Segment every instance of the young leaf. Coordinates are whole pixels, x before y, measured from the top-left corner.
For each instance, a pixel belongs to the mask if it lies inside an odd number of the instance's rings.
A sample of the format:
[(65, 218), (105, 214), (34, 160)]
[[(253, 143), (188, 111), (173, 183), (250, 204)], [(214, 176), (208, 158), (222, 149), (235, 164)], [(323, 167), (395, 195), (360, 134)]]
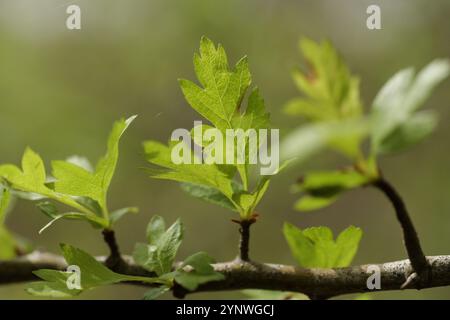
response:
[(295, 204), (295, 208), (300, 211), (307, 211), (316, 210), (327, 206), (335, 202), (340, 194), (347, 190), (362, 186), (370, 182), (370, 177), (352, 169), (346, 169), (348, 170), (335, 171), (313, 172), (308, 174), (297, 184), (296, 188), (300, 191), (306, 194), (299, 199)]
[(304, 162), (320, 152), (327, 148), (337, 149), (342, 152), (348, 155), (356, 155), (360, 153), (358, 145), (369, 133), (370, 129), (367, 121), (363, 119), (350, 119), (348, 120), (320, 122), (299, 127), (286, 136), (283, 140), (280, 147), (280, 156), (282, 160), (288, 160), (293, 159), (299, 163)]
[[(372, 107), (372, 153), (377, 154), (391, 150), (389, 146), (391, 142), (387, 138), (393, 134), (395, 130), (400, 130), (402, 135), (404, 128), (400, 128), (409, 121), (417, 109), (421, 107), (437, 85), (445, 79), (450, 74), (450, 63), (446, 60), (435, 60), (428, 65), (415, 76), (412, 68), (402, 70), (395, 74), (382, 88), (375, 98)], [(410, 139), (409, 142), (400, 145), (400, 148), (411, 145), (415, 142), (422, 139)], [(432, 127), (428, 118), (427, 122), (425, 131), (430, 131)], [(389, 145), (387, 147), (383, 146), (385, 142)], [(393, 151), (397, 151), (394, 147)]]
[(294, 204), (294, 208), (299, 211), (307, 212), (308, 211), (312, 211), (324, 208), (334, 203), (337, 199), (337, 195), (319, 196), (313, 196), (307, 195), (302, 197)]
[(105, 219), (109, 219), (109, 214), (106, 202), (107, 193), (116, 167), (119, 153), (119, 142), (121, 137), (130, 124), (132, 123), (136, 116), (133, 116), (127, 119), (123, 119), (115, 123), (108, 139), (107, 148), (107, 152), (98, 162), (94, 172), (91, 172), (80, 166), (71, 162), (65, 161), (55, 161), (52, 163), (53, 171), (53, 175), (56, 179), (55, 186), (55, 190), (60, 193), (67, 194), (72, 196), (85, 197), (89, 198), (97, 202), (100, 206)]
[(154, 272), (159, 276), (171, 272), (175, 257), (183, 237), (183, 226), (179, 220), (178, 220), (166, 230), (164, 230), (165, 223), (161, 217), (156, 216), (151, 220), (147, 229), (147, 237), (149, 241), (149, 244), (144, 244), (140, 243), (136, 244), (133, 256), (137, 263), (148, 270)]
[(421, 112), (417, 112), (402, 124), (397, 127), (392, 133), (385, 138), (383, 140), (378, 148), (378, 152), (381, 154), (386, 154), (398, 152), (405, 150), (412, 146), (417, 144), (426, 139), (433, 132), (437, 125), (438, 121), (437, 116), (434, 112), (428, 111)]
[(345, 267), (350, 265), (357, 251), (362, 234), (361, 229), (351, 226), (343, 231), (334, 242), (333, 238), (333, 233), (328, 227), (315, 227), (303, 230), (303, 231), (289, 223), (285, 223), (283, 231), (292, 253), (300, 266), (307, 268), (322, 268)]
[(57, 213), (56, 208), (50, 206), (47, 201), (39, 205), (40, 209), (53, 219), (41, 231), (45, 229), (58, 220), (63, 218), (84, 220), (96, 227), (104, 228), (109, 227), (121, 217), (126, 212), (134, 211), (134, 209), (128, 210), (116, 211), (111, 220), (106, 203), (107, 192), (117, 163), (119, 153), (118, 148), (120, 138), (124, 132), (136, 116), (133, 116), (126, 120), (123, 119), (115, 123), (108, 140), (107, 153), (98, 163), (94, 171), (86, 159), (79, 157), (72, 157), (65, 161), (53, 161), (52, 166), (54, 179), (49, 182), (43, 162), (40, 156), (29, 148), (25, 150), (22, 160), (22, 169), (10, 164), (0, 165), (0, 178), (7, 181), (20, 196), (33, 200), (51, 199), (75, 209), (75, 211), (61, 214)]
[[(199, 252), (192, 255), (186, 259), (176, 273), (175, 280), (176, 282), (188, 290), (192, 291), (197, 289), (198, 286), (204, 283), (223, 280), (225, 278), (223, 274), (214, 271), (214, 269), (211, 265), (214, 261), (207, 253), (203, 252)], [(192, 269), (187, 272), (183, 269), (187, 266), (190, 266)]]
[(136, 207), (127, 207), (125, 208), (119, 209), (112, 212), (111, 213), (109, 218), (111, 225), (113, 225), (124, 216), (127, 214), (135, 214), (139, 212), (139, 209)]
[[(229, 199), (216, 189), (206, 186), (197, 184), (189, 183), (181, 183), (181, 187), (183, 191), (196, 198), (198, 198), (211, 203), (218, 205), (222, 207), (233, 211), (237, 211), (236, 206)], [(243, 191), (243, 186), (232, 180), (232, 187), (234, 193), (238, 193)]]
[[(260, 201), (250, 201), (249, 180), (249, 160), (251, 155), (249, 150), (251, 129), (256, 130), (270, 128), (269, 115), (266, 111), (264, 101), (257, 88), (254, 88), (249, 96), (245, 110), (242, 106), (242, 102), (251, 82), (251, 77), (246, 57), (239, 60), (233, 70), (229, 68), (225, 51), (220, 45), (216, 47), (209, 39), (202, 37), (200, 45), (200, 54), (194, 54), (194, 65), (196, 74), (201, 86), (187, 80), (180, 80), (180, 86), (187, 101), (193, 109), (209, 121), (211, 125), (204, 124), (191, 130), (191, 137), (194, 143), (203, 148), (202, 153), (203, 159), (217, 158), (223, 160), (220, 155), (215, 155), (216, 150), (210, 146), (214, 145), (215, 140), (199, 136), (201, 130), (214, 130), (218, 133), (225, 135), (225, 140), (234, 139), (234, 148), (223, 147), (224, 159), (226, 152), (233, 152), (232, 157), (235, 161), (239, 155), (245, 159), (239, 165), (236, 161), (226, 164), (224, 160), (217, 164), (195, 163), (194, 159), (199, 160), (198, 155), (192, 154), (190, 158), (194, 164), (176, 164), (172, 162), (171, 155), (178, 150), (171, 144), (167, 147), (151, 140), (143, 144), (149, 162), (157, 167), (148, 169), (150, 176), (154, 178), (172, 180), (185, 183), (183, 187), (187, 192), (194, 196), (239, 212), (241, 218), (245, 218), (249, 215), (248, 210), (254, 208), (253, 203)], [(239, 174), (243, 190), (234, 190), (233, 181), (237, 171)], [(240, 130), (241, 136), (237, 133), (230, 137), (226, 129)], [(251, 152), (259, 151), (261, 141), (257, 140), (257, 148)], [(264, 194), (258, 190), (258, 195)]]
[(163, 169), (149, 168), (147, 170), (151, 177), (161, 179), (165, 179), (202, 185), (213, 188), (219, 191), (231, 200), (233, 192), (231, 185), (230, 178), (215, 165), (199, 164), (174, 164), (171, 159), (172, 148), (162, 144), (155, 141), (148, 141), (144, 143), (145, 153), (149, 162)]
[[(295, 98), (287, 103), (285, 110), (288, 114), (294, 114), (303, 116), (311, 121), (324, 123), (331, 122), (339, 122), (351, 119), (360, 119), (362, 114), (362, 105), (359, 92), (359, 79), (351, 74), (349, 70), (337, 52), (329, 42), (316, 43), (305, 38), (300, 41), (300, 49), (308, 63), (309, 69), (306, 73), (296, 70), (293, 74), (294, 81), (305, 97), (299, 98)], [(356, 132), (349, 136), (343, 144), (339, 143), (328, 144), (327, 146), (335, 149), (352, 158), (358, 155), (360, 143), (364, 137)], [(335, 126), (336, 130), (340, 126)], [(303, 144), (299, 141), (298, 145)]]
[(194, 109), (218, 128), (222, 130), (227, 128), (231, 128), (231, 120), (236, 111), (239, 107), (245, 93), (251, 82), (251, 78), (246, 57), (242, 58), (236, 65), (233, 71), (229, 69), (226, 55), (224, 49), (220, 45), (216, 48), (212, 41), (203, 36), (200, 43), (200, 54), (194, 54), (194, 60), (195, 72), (200, 82), (204, 88), (201, 88), (195, 84), (187, 80), (180, 80), (180, 85), (186, 99)]
[(44, 281), (31, 283), (27, 288), (27, 292), (33, 295), (55, 297), (59, 298), (64, 297), (69, 297), (77, 295), (86, 290), (101, 286), (127, 281), (134, 281), (161, 284), (166, 284), (166, 281), (158, 278), (143, 277), (124, 275), (113, 272), (86, 252), (72, 246), (65, 244), (61, 244), (61, 250), (68, 265), (78, 267), (80, 271), (79, 275), (80, 284), (80, 288), (70, 289), (67, 284), (67, 280), (74, 273), (61, 271), (43, 269), (32, 272)]

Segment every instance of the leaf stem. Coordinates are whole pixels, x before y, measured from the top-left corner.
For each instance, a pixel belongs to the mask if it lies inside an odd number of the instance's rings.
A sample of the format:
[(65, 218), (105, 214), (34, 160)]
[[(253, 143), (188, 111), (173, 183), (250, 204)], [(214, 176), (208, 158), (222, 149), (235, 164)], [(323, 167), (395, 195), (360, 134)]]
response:
[(420, 240), (402, 198), (401, 197), (393, 186), (387, 181), (384, 178), (380, 177), (371, 184), (383, 193), (390, 201), (395, 209), (397, 218), (402, 228), (405, 247), (412, 267), (419, 277), (429, 270), (429, 265), (421, 247)]

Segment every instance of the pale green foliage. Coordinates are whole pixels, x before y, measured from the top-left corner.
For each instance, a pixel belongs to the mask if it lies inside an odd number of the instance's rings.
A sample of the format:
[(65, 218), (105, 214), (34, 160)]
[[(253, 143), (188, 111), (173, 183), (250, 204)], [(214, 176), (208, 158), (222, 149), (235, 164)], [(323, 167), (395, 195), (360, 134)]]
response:
[[(246, 56), (239, 60), (233, 69), (229, 67), (226, 54), (222, 46), (215, 46), (210, 39), (203, 37), (200, 43), (200, 53), (194, 55), (194, 67), (200, 86), (188, 80), (183, 79), (179, 81), (183, 93), (189, 105), (202, 116), (209, 121), (211, 125), (203, 124), (203, 130), (214, 128), (225, 134), (225, 129), (268, 129), (270, 125), (269, 120), (269, 115), (265, 110), (264, 102), (257, 88), (253, 89), (249, 95), (246, 109), (242, 110), (243, 101), (251, 82), (251, 77)], [(269, 179), (262, 177), (251, 192), (249, 185), (249, 163), (235, 165), (229, 164), (174, 164), (171, 159), (173, 144), (166, 146), (154, 141), (146, 141), (144, 145), (147, 160), (157, 168), (148, 168), (149, 175), (155, 178), (173, 180), (185, 183), (184, 190), (196, 197), (236, 210), (243, 219), (249, 219), (269, 184)], [(207, 147), (213, 141), (204, 141), (202, 137), (195, 136), (193, 129), (191, 136), (194, 142), (203, 147)], [(240, 177), (242, 183), (233, 182), (237, 172)], [(246, 146), (246, 161), (249, 157), (248, 150)], [(211, 156), (205, 151), (204, 157)], [(248, 137), (244, 142), (248, 146)], [(243, 187), (235, 188), (236, 184)]]
[[(288, 102), (285, 108), (286, 114), (303, 116), (309, 123), (296, 129), (285, 138), (281, 145), (281, 159), (295, 158), (299, 161), (304, 161), (327, 148), (338, 151), (351, 161), (352, 167), (347, 169), (345, 174), (340, 174), (341, 184), (333, 186), (329, 178), (337, 175), (328, 172), (326, 179), (318, 182), (313, 188), (302, 185), (318, 177), (315, 173), (307, 174), (303, 182), (298, 183), (298, 187), (305, 194), (295, 205), (296, 209), (304, 211), (320, 209), (334, 202), (343, 191), (361, 186), (379, 179), (377, 156), (381, 154), (402, 151), (416, 144), (432, 133), (437, 123), (437, 116), (431, 111), (417, 112), (432, 92), (435, 87), (447, 77), (450, 71), (450, 63), (446, 60), (436, 60), (432, 62), (415, 76), (412, 68), (400, 71), (385, 84), (374, 100), (370, 115), (364, 116), (359, 91), (359, 80), (351, 74), (343, 61), (329, 42), (316, 43), (304, 38), (300, 43), (300, 48), (308, 64), (308, 72), (295, 71), (293, 75), (294, 81), (304, 96)], [(367, 157), (360, 145), (366, 137), (370, 137), (371, 151)], [(352, 176), (360, 180), (352, 183)]]
[(308, 173), (298, 184), (297, 189), (307, 195), (300, 198), (295, 205), (295, 208), (301, 211), (306, 211), (315, 210), (327, 206), (336, 200), (341, 193), (347, 190), (362, 186), (368, 183), (370, 180), (367, 176), (352, 169), (347, 169), (349, 170), (316, 172)]
[[(153, 216), (147, 227), (147, 243), (140, 243), (136, 244), (133, 256), (136, 263), (151, 272), (155, 272), (161, 279), (165, 279), (170, 283), (176, 282), (188, 290), (195, 290), (201, 284), (212, 281), (222, 280), (224, 276), (214, 270), (212, 266), (213, 259), (203, 252), (196, 253), (185, 259), (183, 263), (174, 270), (174, 261), (183, 237), (183, 226), (179, 220), (174, 223), (166, 230), (166, 225), (163, 218), (159, 216)], [(165, 284), (157, 288), (149, 290), (145, 295), (144, 299), (154, 299), (169, 290), (171, 284)], [(192, 270), (185, 270), (189, 268)]]
[(45, 269), (38, 270), (33, 273), (44, 281), (34, 282), (28, 285), (27, 290), (31, 295), (59, 298), (63, 298), (75, 296), (84, 291), (92, 289), (96, 287), (127, 281), (133, 281), (160, 284), (164, 284), (168, 281), (159, 278), (141, 277), (119, 274), (112, 271), (86, 252), (72, 246), (65, 244), (61, 244), (61, 251), (66, 261), (69, 266), (78, 266), (80, 270), (80, 283), (81, 289), (69, 289), (66, 282), (73, 273), (61, 271)]
[[(359, 147), (364, 135), (358, 130), (353, 130), (351, 126), (357, 126), (362, 114), (362, 105), (359, 92), (359, 79), (352, 75), (340, 56), (329, 42), (316, 43), (305, 38), (300, 41), (300, 49), (305, 57), (309, 68), (305, 73), (297, 70), (293, 73), (294, 81), (299, 89), (303, 93), (303, 97), (294, 99), (288, 102), (285, 108), (286, 113), (293, 115), (300, 115), (313, 122), (320, 123), (324, 122), (334, 124), (334, 128), (327, 130), (321, 130), (325, 145), (341, 152), (350, 157), (357, 157), (359, 153)], [(344, 125), (347, 135), (333, 141), (328, 139), (333, 137), (335, 131), (339, 136), (343, 122), (348, 124)], [(320, 128), (327, 128), (323, 124)]]
[(290, 224), (285, 223), (283, 231), (292, 253), (300, 266), (307, 268), (321, 268), (346, 267), (350, 265), (357, 251), (360, 240), (362, 236), (362, 230), (358, 228), (351, 226), (340, 233), (336, 240), (334, 240), (332, 231), (326, 227), (314, 227), (302, 230)]
[(424, 103), (431, 94), (435, 87), (449, 75), (450, 71), (450, 63), (446, 60), (435, 60), (423, 69), (415, 76), (413, 67), (398, 72), (387, 82), (376, 96), (372, 106), (373, 121), (372, 140), (372, 151), (374, 154), (400, 151), (409, 147), (419, 142), (428, 136), (433, 130), (437, 122), (437, 116), (432, 111), (422, 112), (416, 112)]
[(178, 220), (166, 230), (163, 218), (159, 216), (153, 216), (147, 229), (147, 234), (148, 244), (137, 243), (133, 255), (136, 262), (143, 267), (148, 270), (155, 273), (160, 276), (167, 273), (171, 272), (173, 263), (177, 252), (182, 241), (183, 235), (183, 226), (179, 220)]
[[(199, 285), (209, 282), (222, 280), (226, 277), (222, 274), (214, 271), (214, 269), (211, 265), (214, 261), (207, 253), (203, 252), (198, 252), (185, 259), (181, 267), (177, 271), (175, 277), (175, 281), (182, 286), (187, 289), (191, 291), (196, 290)], [(193, 268), (189, 272), (185, 272), (182, 268), (189, 267)]]
[(79, 157), (72, 157), (65, 161), (52, 161), (52, 179), (47, 175), (42, 158), (30, 148), (26, 149), (22, 159), (22, 169), (10, 164), (0, 165), (0, 177), (5, 180), (15, 190), (33, 195), (32, 199), (49, 199), (54, 200), (70, 207), (75, 210), (60, 214), (56, 208), (48, 202), (40, 204), (39, 208), (52, 219), (41, 231), (56, 221), (63, 218), (85, 220), (97, 227), (108, 228), (127, 212), (136, 212), (136, 208), (127, 208), (116, 211), (110, 215), (107, 205), (107, 192), (117, 164), (119, 153), (119, 141), (122, 135), (136, 116), (133, 116), (126, 120), (123, 119), (115, 123), (108, 139), (106, 154), (100, 159), (94, 171), (90, 171), (91, 167), (86, 159)]

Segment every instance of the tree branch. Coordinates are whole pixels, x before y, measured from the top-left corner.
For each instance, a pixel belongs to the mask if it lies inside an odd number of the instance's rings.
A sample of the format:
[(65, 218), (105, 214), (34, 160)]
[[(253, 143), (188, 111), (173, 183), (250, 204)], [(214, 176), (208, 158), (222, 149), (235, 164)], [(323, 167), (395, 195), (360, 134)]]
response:
[(404, 286), (408, 286), (413, 281), (425, 282), (421, 285), (425, 285), (430, 280), (429, 265), (421, 247), (419, 238), (405, 205), (401, 197), (392, 185), (387, 181), (381, 178), (372, 183), (372, 185), (381, 191), (391, 202), (395, 210), (397, 218), (402, 227), (404, 243), (406, 248), (407, 253), (414, 271), (417, 275), (411, 275), (404, 284)]
[[(195, 292), (252, 289), (261, 289), (287, 291), (303, 293), (311, 297), (329, 298), (345, 294), (367, 292), (371, 291), (367, 288), (367, 280), (372, 274), (368, 268), (374, 265), (366, 265), (333, 269), (305, 269), (292, 266), (273, 264), (265, 264), (237, 260), (230, 262), (214, 264), (214, 269), (224, 274), (225, 280), (207, 283), (199, 287)], [(32, 271), (43, 268), (63, 270), (66, 266), (63, 257), (47, 253), (36, 252), (29, 255), (8, 261), (0, 261), (0, 284), (13, 283), (35, 280)], [(381, 289), (376, 291), (399, 290), (412, 270), (409, 260), (395, 261), (376, 265), (381, 273)], [(413, 282), (409, 288), (422, 289), (450, 285), (450, 256), (434, 256), (427, 258), (429, 263), (432, 276), (426, 286), (421, 286)], [(124, 263), (117, 272), (131, 275), (152, 276), (149, 272), (136, 265), (130, 257), (124, 255), (123, 259)], [(105, 261), (105, 257), (99, 257), (99, 261)]]

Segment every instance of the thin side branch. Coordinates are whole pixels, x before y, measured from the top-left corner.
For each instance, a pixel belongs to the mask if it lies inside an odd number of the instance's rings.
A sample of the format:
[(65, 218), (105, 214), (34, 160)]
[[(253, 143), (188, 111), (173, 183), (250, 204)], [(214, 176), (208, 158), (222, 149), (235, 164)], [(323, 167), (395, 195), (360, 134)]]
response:
[[(346, 294), (368, 292), (367, 281), (373, 273), (373, 265), (366, 265), (343, 268), (327, 269), (307, 269), (291, 266), (275, 264), (264, 264), (237, 260), (230, 262), (213, 264), (215, 271), (225, 274), (225, 279), (221, 281), (210, 282), (200, 286), (195, 292), (252, 289), (263, 289), (296, 292), (303, 293), (311, 297), (323, 297), (328, 298)], [(11, 261), (0, 261), (0, 284), (20, 282), (35, 280), (32, 271), (43, 268), (63, 270), (66, 266), (62, 257), (51, 254), (37, 252)], [(409, 260), (395, 261), (376, 265), (380, 271), (381, 283), (381, 289), (376, 291), (399, 290), (412, 270)], [(425, 287), (430, 288), (450, 285), (450, 256), (436, 256), (427, 258), (430, 264), (430, 270), (432, 277)], [(130, 257), (123, 256), (124, 265), (119, 269), (121, 273), (132, 275), (151, 276), (149, 272), (136, 265)], [(409, 288), (419, 289), (424, 288), (413, 282)], [(99, 261), (105, 261), (104, 257), (99, 257)]]
[(239, 252), (238, 259), (249, 262), (250, 260), (249, 254), (250, 236), (250, 229), (251, 225), (255, 223), (257, 221), (258, 215), (259, 214), (254, 213), (249, 219), (235, 220), (233, 218), (232, 222), (236, 223), (240, 226), (239, 231), (240, 235), (239, 248)]
[[(429, 281), (429, 265), (422, 249), (418, 235), (407, 210), (406, 206), (401, 197), (392, 185), (387, 181), (381, 178), (374, 182), (373, 186), (380, 190), (391, 202), (395, 210), (397, 219), (401, 226), (403, 233), (404, 244), (414, 272), (416, 272), (421, 281)], [(404, 285), (409, 285), (408, 281)], [(407, 280), (414, 280), (412, 278)]]
[(244, 220), (240, 222), (240, 226), (241, 226), (239, 230), (241, 236), (240, 237), (239, 249), (240, 255), (240, 259), (243, 261), (250, 261), (249, 254), (250, 229), (252, 222), (245, 220)]
[(102, 232), (104, 240), (108, 246), (110, 250), (110, 254), (105, 263), (109, 268), (113, 269), (117, 267), (118, 265), (123, 263), (123, 260), (121, 256), (118, 244), (116, 240), (115, 233), (113, 230), (108, 229), (104, 229)]

